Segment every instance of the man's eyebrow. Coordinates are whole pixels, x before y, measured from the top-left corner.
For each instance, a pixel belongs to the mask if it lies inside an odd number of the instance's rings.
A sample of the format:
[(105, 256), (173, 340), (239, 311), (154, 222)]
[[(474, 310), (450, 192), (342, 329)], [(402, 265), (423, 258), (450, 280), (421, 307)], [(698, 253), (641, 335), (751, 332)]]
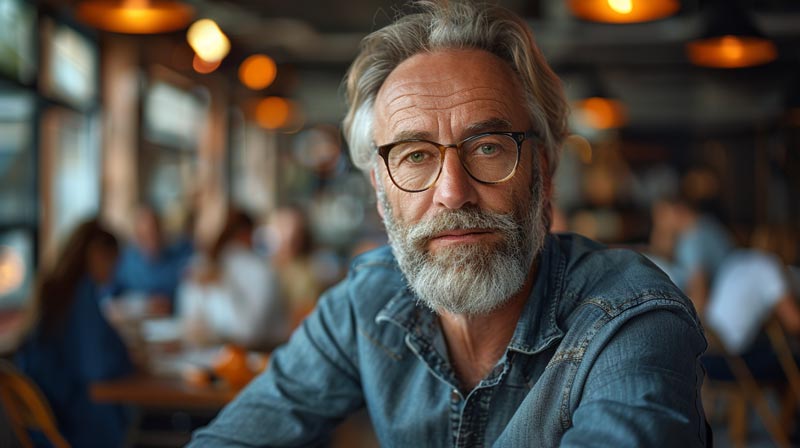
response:
[(427, 132), (423, 131), (415, 130), (403, 130), (393, 136), (392, 142), (407, 140), (420, 140), (418, 139), (427, 140), (431, 140), (431, 134)]
[[(469, 124), (464, 129), (464, 135), (461, 137), (467, 137), (481, 132), (498, 131), (506, 131), (511, 130), (512, 124), (508, 120), (500, 118), (491, 118), (486, 120)], [(396, 142), (406, 140), (432, 140), (431, 134), (427, 132), (418, 130), (403, 130), (394, 135), (391, 142)]]
[(512, 126), (511, 122), (505, 119), (499, 118), (492, 118), (481, 121), (467, 125), (464, 130), (465, 134), (463, 138), (477, 133), (495, 131), (507, 131), (511, 130)]

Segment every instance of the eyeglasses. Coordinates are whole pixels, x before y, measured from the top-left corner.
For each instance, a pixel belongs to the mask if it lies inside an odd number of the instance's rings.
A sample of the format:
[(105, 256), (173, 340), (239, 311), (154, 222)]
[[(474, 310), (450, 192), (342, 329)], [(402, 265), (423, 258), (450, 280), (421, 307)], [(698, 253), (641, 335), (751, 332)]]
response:
[(456, 144), (446, 145), (422, 139), (409, 139), (378, 146), (377, 150), (384, 161), (391, 179), (398, 188), (407, 192), (422, 192), (434, 185), (440, 176), (445, 156), (445, 151), (449, 148), (455, 148), (461, 163), (467, 173), (476, 181), (486, 184), (494, 184), (506, 181), (513, 177), (518, 166), (523, 142), (537, 136), (532, 130), (525, 132), (489, 132), (473, 135)]

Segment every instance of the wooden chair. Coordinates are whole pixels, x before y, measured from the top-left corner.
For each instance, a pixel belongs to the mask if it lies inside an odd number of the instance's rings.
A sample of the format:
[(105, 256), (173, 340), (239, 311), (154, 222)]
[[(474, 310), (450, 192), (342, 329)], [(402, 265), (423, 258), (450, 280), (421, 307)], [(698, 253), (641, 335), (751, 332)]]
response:
[(4, 408), (13, 430), (20, 443), (25, 447), (34, 447), (29, 431), (39, 431), (48, 439), (54, 448), (68, 448), (69, 444), (59, 432), (54, 415), (45, 397), (34, 383), (27, 377), (16, 369), (14, 365), (0, 358), (0, 403)]
[(774, 351), (780, 363), (789, 385), (791, 394), (785, 394), (782, 409), (782, 425), (784, 428), (791, 429), (795, 423), (795, 415), (798, 403), (800, 403), (800, 367), (797, 362), (794, 353), (789, 342), (789, 338), (784, 329), (777, 319), (773, 318), (768, 323), (765, 330)]
[[(713, 332), (706, 326), (706, 334), (709, 341), (709, 355), (722, 357), (733, 375), (733, 381), (729, 381), (707, 377), (704, 388), (705, 401), (709, 405), (706, 411), (712, 411), (714, 401), (712, 397), (718, 394), (724, 394), (729, 401), (727, 422), (731, 441), (738, 447), (746, 446), (748, 427), (748, 404), (753, 407), (777, 447), (791, 447), (787, 430), (792, 426), (796, 405), (800, 397), (800, 370), (792, 355), (785, 332), (777, 319), (770, 319), (764, 327), (771, 346), (777, 356), (786, 379), (785, 381), (761, 380), (756, 378), (742, 357), (728, 352)], [(770, 390), (776, 391), (781, 398), (779, 414), (775, 413), (769, 404), (765, 393)]]
[(783, 328), (777, 319), (773, 318), (767, 324), (765, 330), (773, 349), (776, 354), (788, 381), (790, 387), (795, 399), (800, 403), (800, 370), (791, 349), (787, 335)]

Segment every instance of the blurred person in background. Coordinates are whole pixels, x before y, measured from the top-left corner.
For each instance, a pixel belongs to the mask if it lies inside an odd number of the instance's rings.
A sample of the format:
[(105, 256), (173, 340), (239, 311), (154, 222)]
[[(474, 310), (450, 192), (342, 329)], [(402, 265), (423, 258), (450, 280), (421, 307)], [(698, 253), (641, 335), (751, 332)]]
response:
[(698, 312), (702, 314), (707, 304), (710, 288), (721, 265), (734, 246), (731, 236), (721, 223), (712, 216), (699, 210), (692, 200), (682, 195), (664, 197), (655, 202), (652, 209), (653, 229), (651, 236), (651, 250), (656, 256), (654, 260), (692, 300)]
[(175, 292), (192, 252), (190, 243), (183, 238), (171, 246), (166, 240), (163, 233), (159, 216), (152, 206), (142, 206), (135, 212), (133, 241), (124, 248), (112, 283), (108, 293), (116, 306), (110, 307), (113, 315), (123, 314), (122, 319), (126, 313), (154, 316), (162, 316), (172, 314)]
[[(704, 316), (708, 329), (712, 330), (727, 352), (741, 356), (757, 379), (781, 379), (785, 378), (780, 362), (764, 331), (764, 327), (768, 320), (774, 318), (789, 336), (795, 339), (800, 337), (800, 311), (790, 269), (785, 263), (786, 259), (777, 254), (785, 255), (793, 249), (790, 241), (783, 238), (780, 230), (767, 226), (761, 226), (754, 231), (749, 248), (732, 250), (722, 263), (713, 282)], [(730, 373), (724, 359), (707, 355), (703, 361), (711, 378), (731, 378)]]
[(289, 307), (290, 320), (292, 328), (296, 327), (300, 322), (314, 307), (319, 296), (322, 292), (322, 286), (315, 272), (312, 258), (313, 242), (308, 220), (303, 210), (298, 207), (289, 206), (280, 208), (272, 212), (268, 227), (268, 235), (272, 264), (276, 270), (280, 279), (281, 289), (281, 295)]
[(127, 350), (121, 338), (105, 319), (99, 307), (100, 289), (111, 280), (118, 255), (117, 239), (96, 219), (81, 224), (74, 230), (53, 266), (41, 274), (34, 295), (35, 310), (38, 316), (31, 332), (15, 356), (15, 361), (21, 370), (36, 382), (48, 400), (58, 422), (59, 430), (73, 447), (122, 447), (130, 418), (125, 409), (119, 406), (97, 404), (91, 401), (88, 390), (90, 383), (122, 376), (132, 373), (133, 367)]
[(179, 288), (177, 314), (181, 320), (187, 342), (198, 346), (228, 342), (259, 350), (269, 350), (285, 340), (289, 332), (289, 319), (284, 302), (281, 297), (278, 276), (268, 262), (254, 250), (253, 237), (255, 222), (246, 212), (232, 208), (228, 213), (222, 230), (206, 256), (195, 257), (188, 276)]
[(708, 326), (713, 329), (728, 351), (735, 354), (740, 354), (750, 349), (764, 323), (772, 316), (776, 317), (786, 331), (794, 336), (800, 336), (800, 310), (793, 294), (788, 272), (778, 257), (772, 253), (751, 249), (740, 249), (732, 252), (722, 264), (713, 285), (705, 315)]
[(664, 274), (634, 251), (607, 248), (575, 234), (550, 234), (552, 181), (567, 128), (568, 108), (560, 81), (548, 66), (523, 19), (498, 6), (451, 1), (416, 3), (417, 11), (366, 37), (346, 79), (349, 110), (343, 126), (353, 161), (372, 181), (390, 244), (354, 259), (347, 278), (326, 292), (289, 341), (272, 354), (268, 369), (254, 380), (208, 426), (195, 432), (191, 446), (324, 446), (334, 426), (356, 410), (366, 407), (381, 446), (705, 446), (709, 436), (701, 400), (702, 367), (698, 359), (707, 346), (692, 305)]

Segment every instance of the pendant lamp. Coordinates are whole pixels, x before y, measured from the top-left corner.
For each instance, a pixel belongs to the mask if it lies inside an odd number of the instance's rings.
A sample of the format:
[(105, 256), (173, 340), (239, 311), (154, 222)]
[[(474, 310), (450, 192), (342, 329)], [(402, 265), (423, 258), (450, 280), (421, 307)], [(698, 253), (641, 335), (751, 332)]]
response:
[(714, 1), (705, 12), (705, 30), (700, 37), (686, 44), (687, 55), (692, 63), (699, 66), (718, 68), (739, 68), (755, 66), (765, 64), (776, 59), (778, 54), (775, 44), (758, 29), (747, 11), (738, 0), (727, 0), (725, 1)]
[(194, 8), (187, 4), (172, 0), (85, 0), (78, 4), (76, 11), (77, 19), (93, 27), (107, 31), (129, 34), (155, 34), (175, 31), (185, 28), (189, 23), (194, 15)]
[(576, 105), (586, 123), (593, 128), (602, 130), (622, 128), (627, 123), (627, 115), (626, 110), (622, 103), (618, 100), (606, 97), (593, 96), (576, 101)]
[(651, 21), (666, 18), (676, 13), (680, 7), (679, 0), (569, 0), (568, 7), (575, 16), (588, 21), (608, 23), (634, 23)]
[(590, 127), (595, 129), (602, 130), (617, 129), (623, 127), (627, 122), (627, 110), (623, 103), (608, 94), (602, 84), (597, 73), (593, 71), (589, 71), (586, 76), (587, 83), (586, 94), (584, 97), (574, 102), (573, 106), (580, 120)]

